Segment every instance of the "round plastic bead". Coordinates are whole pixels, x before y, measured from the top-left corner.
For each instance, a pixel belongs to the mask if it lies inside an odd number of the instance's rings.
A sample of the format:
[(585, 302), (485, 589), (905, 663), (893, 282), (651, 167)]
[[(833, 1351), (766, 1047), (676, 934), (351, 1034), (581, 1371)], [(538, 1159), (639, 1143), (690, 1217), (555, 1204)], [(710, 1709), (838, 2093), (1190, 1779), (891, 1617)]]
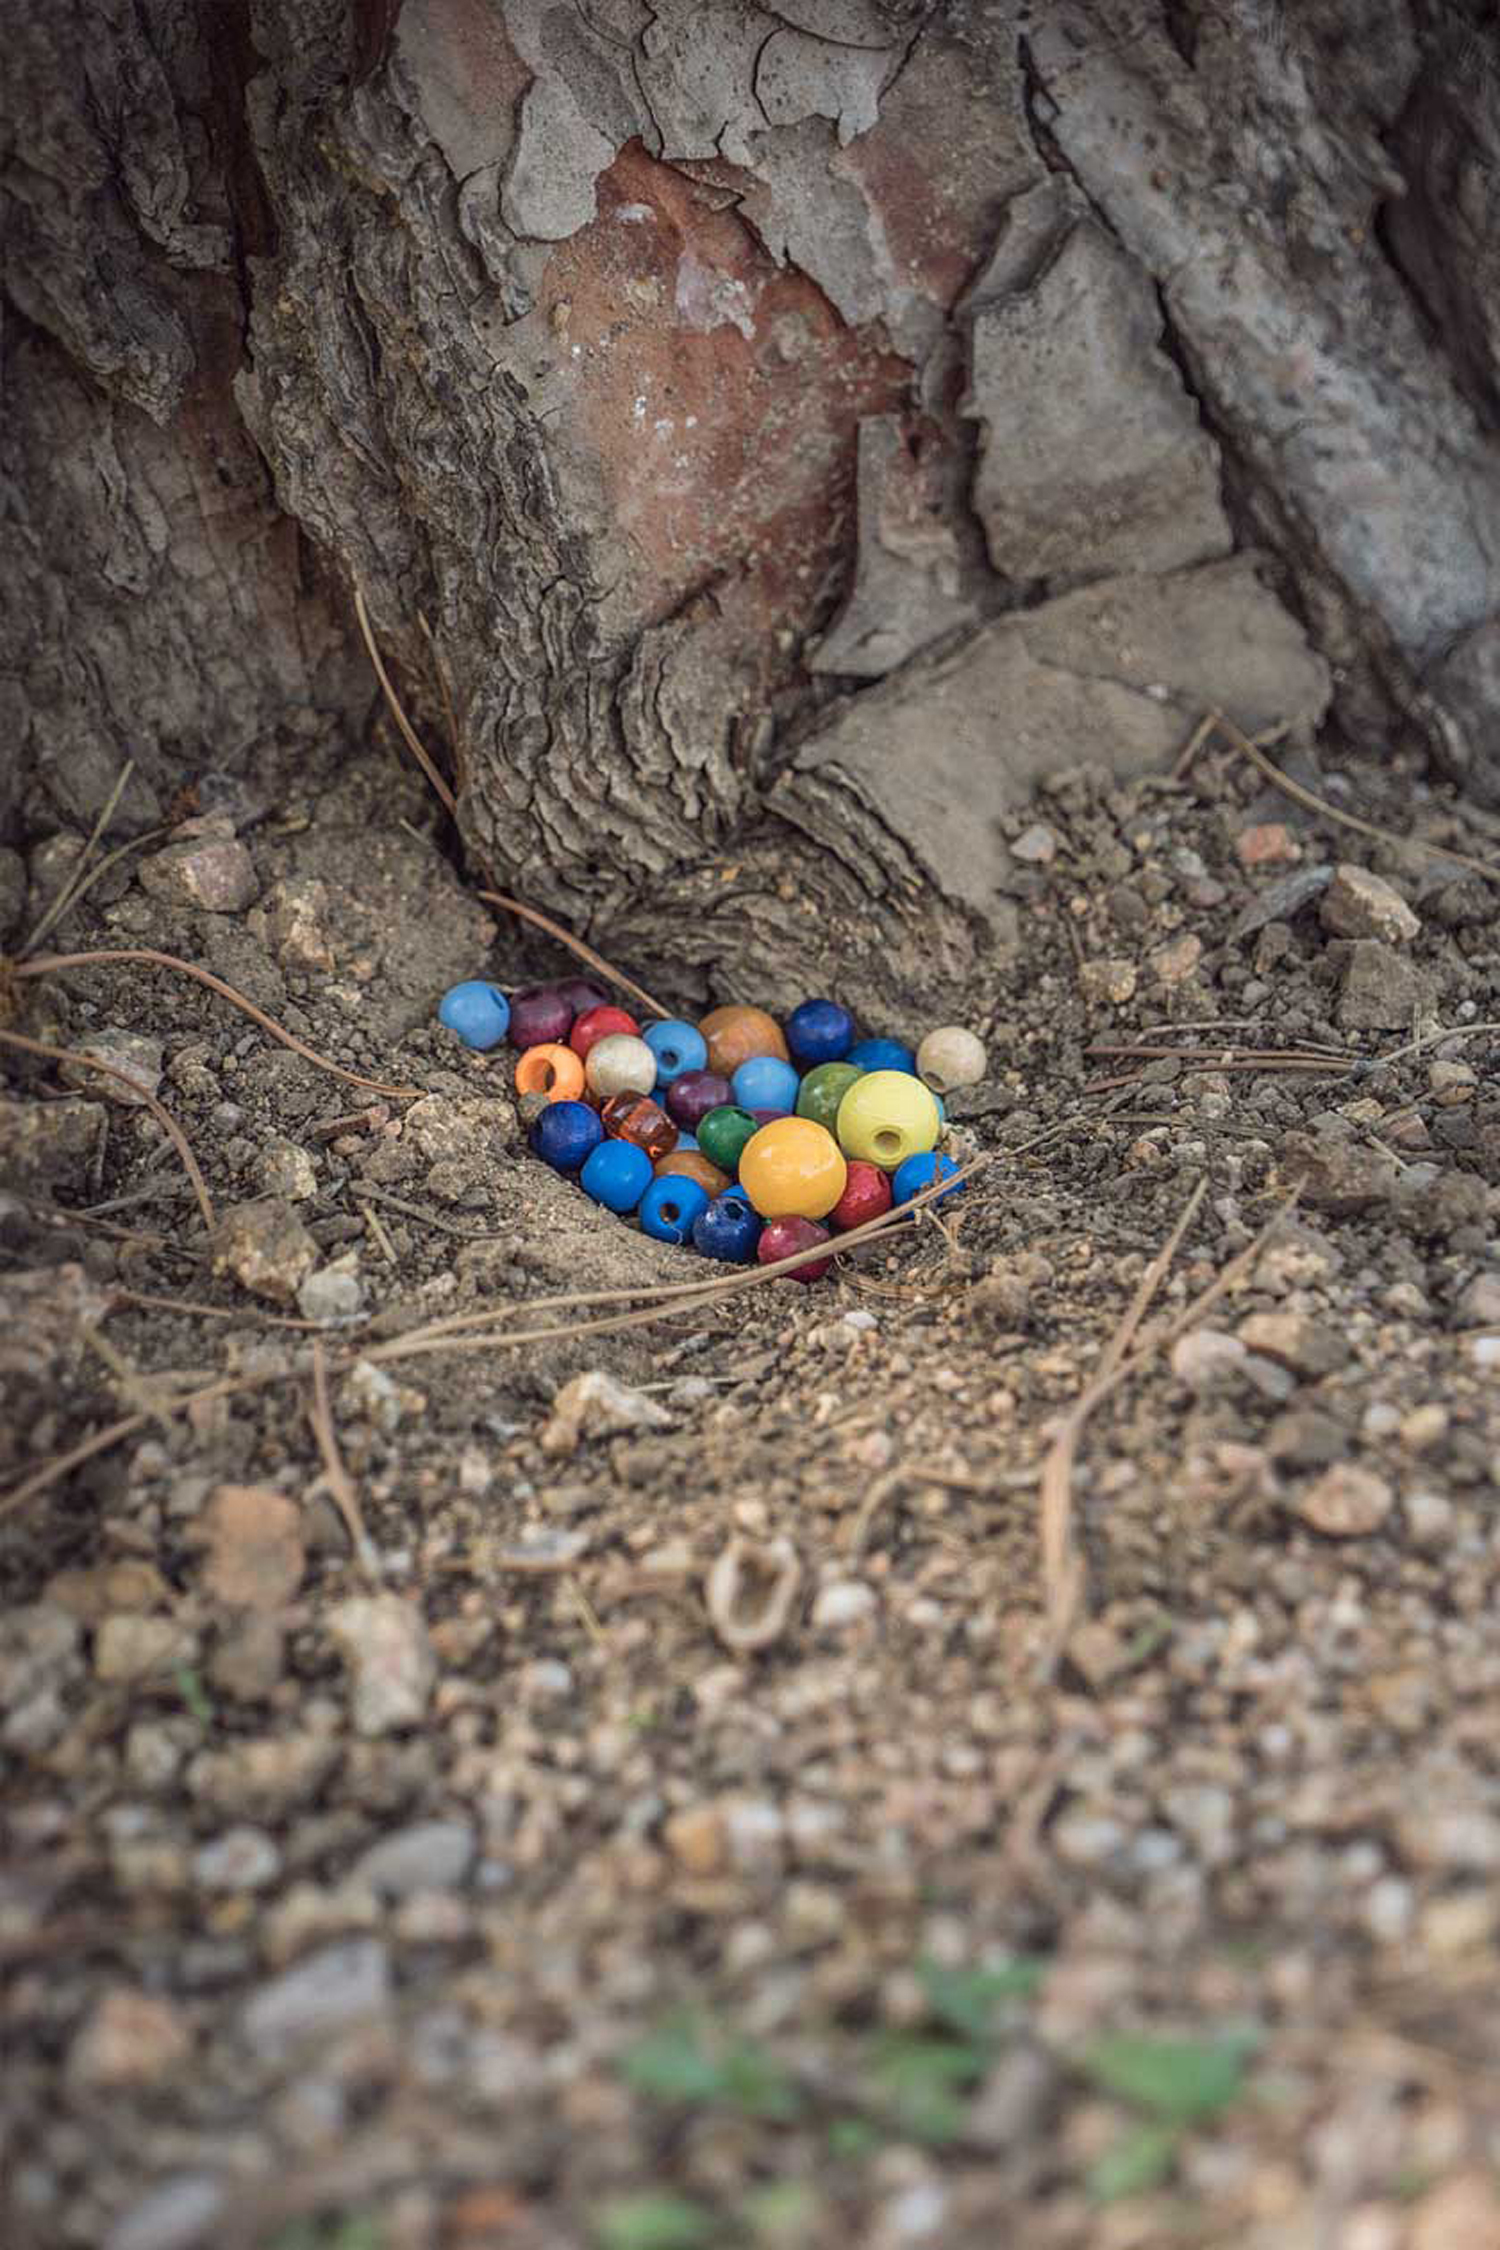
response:
[(796, 1114), (818, 1123), (831, 1133), (836, 1133), (838, 1112), (847, 1093), (863, 1074), (856, 1065), (845, 1062), (834, 1062), (821, 1065), (808, 1072), (801, 1085), (796, 1104)]
[[(829, 1239), (828, 1228), (803, 1218), (790, 1216), (771, 1219), (763, 1230), (755, 1253), (762, 1264), (772, 1264)], [(782, 1278), (800, 1283), (810, 1283), (819, 1279), (829, 1271), (834, 1260), (830, 1259), (812, 1260)]]
[(583, 1165), (579, 1181), (585, 1193), (608, 1208), (623, 1215), (633, 1211), (651, 1183), (653, 1173), (651, 1160), (644, 1150), (619, 1139), (603, 1139)]
[(469, 980), (456, 985), (445, 992), (439, 1004), (439, 1021), (472, 1049), (485, 1051), (497, 1045), (505, 1038), (511, 1019), (510, 1002), (496, 986), (479, 980)]
[(655, 1239), (680, 1245), (689, 1239), (695, 1221), (708, 1207), (711, 1199), (708, 1190), (688, 1177), (657, 1176), (642, 1196), (637, 1214), (642, 1230)]
[(933, 1092), (941, 1094), (979, 1083), (986, 1075), (987, 1059), (984, 1045), (974, 1033), (961, 1026), (946, 1026), (929, 1032), (920, 1043), (916, 1057), (917, 1073)]
[(608, 993), (591, 979), (579, 977), (562, 981), (554, 989), (572, 1010), (576, 1018), (597, 1007), (608, 1004)]
[(743, 1149), (760, 1129), (755, 1120), (746, 1109), (731, 1104), (711, 1110), (701, 1121), (697, 1130), (701, 1152), (732, 1176), (738, 1167)]
[(512, 996), (509, 1035), (512, 1044), (521, 1051), (543, 1043), (566, 1041), (574, 1020), (574, 1012), (555, 987), (528, 988)]
[(515, 1070), (515, 1085), (519, 1094), (542, 1093), (552, 1100), (575, 1100), (583, 1094), (585, 1083), (584, 1065), (571, 1047), (553, 1041), (527, 1049), (518, 1059)]
[(730, 1081), (719, 1073), (703, 1070), (688, 1070), (679, 1076), (668, 1089), (666, 1104), (669, 1113), (680, 1126), (695, 1132), (704, 1116), (711, 1110), (729, 1103), (732, 1098)]
[(921, 1080), (896, 1071), (867, 1073), (846, 1094), (838, 1114), (838, 1140), (846, 1156), (871, 1162), (891, 1172), (909, 1156), (932, 1150), (938, 1136), (939, 1120), (935, 1098)]
[(916, 1074), (916, 1059), (912, 1049), (893, 1039), (876, 1037), (863, 1040), (852, 1047), (846, 1059), (866, 1072), (885, 1071), (899, 1071), (911, 1075)]
[(836, 1231), (848, 1231), (884, 1215), (892, 1207), (892, 1185), (890, 1177), (876, 1165), (862, 1160), (850, 1160), (847, 1165), (847, 1180), (844, 1192), (829, 1215), (828, 1223)]
[(821, 1221), (838, 1203), (847, 1183), (847, 1166), (836, 1141), (824, 1127), (804, 1118), (790, 1116), (759, 1129), (740, 1157), (740, 1180), (754, 1206), (763, 1218), (798, 1217)]
[(708, 1068), (728, 1078), (740, 1064), (754, 1056), (770, 1055), (785, 1061), (790, 1059), (782, 1030), (770, 1015), (757, 1007), (734, 1005), (715, 1009), (702, 1019), (699, 1027), (708, 1045)]
[(597, 1113), (585, 1103), (571, 1099), (547, 1104), (533, 1124), (530, 1139), (534, 1152), (559, 1172), (575, 1172), (583, 1166), (603, 1141), (603, 1128)]
[(644, 1149), (653, 1162), (671, 1153), (678, 1143), (678, 1130), (663, 1109), (650, 1097), (624, 1092), (611, 1097), (602, 1105), (601, 1120), (606, 1135), (624, 1140)]
[(657, 1178), (670, 1177), (691, 1180), (702, 1186), (709, 1198), (720, 1196), (730, 1188), (730, 1177), (697, 1150), (685, 1151), (680, 1148), (656, 1163), (655, 1172)]
[(707, 1044), (701, 1033), (692, 1025), (680, 1020), (673, 1019), (649, 1024), (641, 1034), (657, 1058), (658, 1075), (655, 1090), (659, 1093), (670, 1087), (686, 1072), (703, 1070), (707, 1062)]
[(692, 1232), (693, 1245), (705, 1256), (727, 1262), (747, 1263), (754, 1257), (761, 1231), (761, 1221), (747, 1202), (732, 1194), (725, 1194), (714, 1199), (693, 1223)]
[(573, 1023), (568, 1042), (580, 1057), (586, 1059), (595, 1044), (607, 1036), (616, 1035), (639, 1036), (640, 1026), (626, 1010), (606, 1004), (591, 1008)]
[(602, 1101), (620, 1092), (650, 1093), (655, 1083), (656, 1059), (642, 1039), (631, 1034), (609, 1033), (590, 1046), (585, 1063), (586, 1078), (589, 1091)]
[(804, 1069), (845, 1059), (853, 1043), (855, 1025), (850, 1013), (831, 999), (813, 999), (800, 1004), (786, 1020), (785, 1035), (792, 1058)]
[[(893, 1204), (901, 1205), (938, 1181), (952, 1177), (960, 1169), (953, 1159), (939, 1153), (930, 1152), (909, 1156), (897, 1168), (891, 1183)], [(942, 1201), (961, 1191), (961, 1186), (946, 1190), (933, 1200)]]
[(731, 1083), (734, 1102), (748, 1110), (768, 1109), (781, 1113), (790, 1113), (796, 1106), (800, 1084), (798, 1071), (790, 1063), (771, 1056), (756, 1056), (739, 1065), (732, 1075)]

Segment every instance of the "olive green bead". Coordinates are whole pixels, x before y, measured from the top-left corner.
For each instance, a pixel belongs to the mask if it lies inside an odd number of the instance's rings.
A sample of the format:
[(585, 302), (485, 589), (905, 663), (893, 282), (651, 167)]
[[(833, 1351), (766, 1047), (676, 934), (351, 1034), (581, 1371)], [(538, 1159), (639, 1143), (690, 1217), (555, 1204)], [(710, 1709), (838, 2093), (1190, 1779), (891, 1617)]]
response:
[(796, 1114), (822, 1126), (831, 1133), (835, 1132), (838, 1110), (850, 1087), (864, 1074), (857, 1065), (841, 1061), (822, 1064), (809, 1071), (802, 1082), (796, 1105)]
[(722, 1105), (706, 1113), (696, 1128), (699, 1149), (708, 1160), (733, 1177), (737, 1173), (741, 1152), (759, 1129), (758, 1122), (746, 1109), (733, 1105)]

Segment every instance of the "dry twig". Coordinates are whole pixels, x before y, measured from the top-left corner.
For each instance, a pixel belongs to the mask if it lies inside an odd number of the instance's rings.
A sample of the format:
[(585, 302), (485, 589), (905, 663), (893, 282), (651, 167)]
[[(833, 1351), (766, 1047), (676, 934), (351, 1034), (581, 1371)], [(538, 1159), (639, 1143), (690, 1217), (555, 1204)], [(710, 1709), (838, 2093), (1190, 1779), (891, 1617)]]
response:
[(206, 1182), (183, 1132), (157, 1097), (127, 1072), (88, 1055), (35, 1040), (8, 1030), (0, 1030), (0, 1042), (42, 1058), (101, 1073), (129, 1088), (136, 1099), (149, 1110), (167, 1134), (182, 1161), (207, 1228), (212, 1232), (217, 1222)]
[(356, 1562), (368, 1578), (378, 1580), (380, 1575), (378, 1557), (367, 1532), (358, 1495), (339, 1449), (329, 1398), (326, 1357), (321, 1339), (312, 1345), (312, 1396), (309, 1408), (309, 1419), (323, 1465), (323, 1481), (347, 1529)]

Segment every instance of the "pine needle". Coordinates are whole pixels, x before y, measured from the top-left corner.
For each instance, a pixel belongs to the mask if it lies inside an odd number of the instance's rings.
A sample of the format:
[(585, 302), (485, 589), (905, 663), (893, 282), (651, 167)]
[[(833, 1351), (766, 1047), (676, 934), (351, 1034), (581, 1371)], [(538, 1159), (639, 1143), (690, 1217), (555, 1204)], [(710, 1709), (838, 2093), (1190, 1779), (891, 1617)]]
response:
[(0, 1029), (0, 1042), (35, 1056), (103, 1074), (130, 1089), (136, 1100), (146, 1107), (166, 1132), (182, 1162), (208, 1230), (212, 1232), (217, 1223), (214, 1208), (207, 1185), (184, 1133), (158, 1098), (129, 1073), (86, 1054), (37, 1041), (11, 1031)]

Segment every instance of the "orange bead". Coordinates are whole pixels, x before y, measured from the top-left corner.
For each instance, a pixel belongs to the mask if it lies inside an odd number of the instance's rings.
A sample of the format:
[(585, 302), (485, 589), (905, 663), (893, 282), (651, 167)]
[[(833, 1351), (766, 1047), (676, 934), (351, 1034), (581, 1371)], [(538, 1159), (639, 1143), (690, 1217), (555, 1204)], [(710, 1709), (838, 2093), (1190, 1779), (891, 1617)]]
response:
[(842, 1197), (847, 1181), (847, 1163), (831, 1133), (812, 1120), (792, 1116), (777, 1119), (761, 1128), (745, 1146), (740, 1159), (740, 1181), (756, 1211), (765, 1219), (792, 1217), (821, 1221)]
[(697, 1151), (681, 1150), (661, 1158), (654, 1166), (655, 1177), (679, 1176), (695, 1181), (707, 1191), (711, 1198), (719, 1197), (731, 1184), (729, 1177)]
[(585, 1073), (583, 1061), (570, 1047), (557, 1043), (544, 1043), (529, 1048), (518, 1058), (515, 1069), (515, 1083), (518, 1094), (524, 1095), (541, 1093), (550, 1101), (578, 1099), (584, 1091)]
[(758, 1056), (773, 1056), (784, 1061), (790, 1060), (783, 1032), (772, 1017), (761, 1009), (742, 1005), (729, 1005), (712, 1010), (698, 1025), (708, 1047), (708, 1069), (729, 1079), (741, 1063)]

